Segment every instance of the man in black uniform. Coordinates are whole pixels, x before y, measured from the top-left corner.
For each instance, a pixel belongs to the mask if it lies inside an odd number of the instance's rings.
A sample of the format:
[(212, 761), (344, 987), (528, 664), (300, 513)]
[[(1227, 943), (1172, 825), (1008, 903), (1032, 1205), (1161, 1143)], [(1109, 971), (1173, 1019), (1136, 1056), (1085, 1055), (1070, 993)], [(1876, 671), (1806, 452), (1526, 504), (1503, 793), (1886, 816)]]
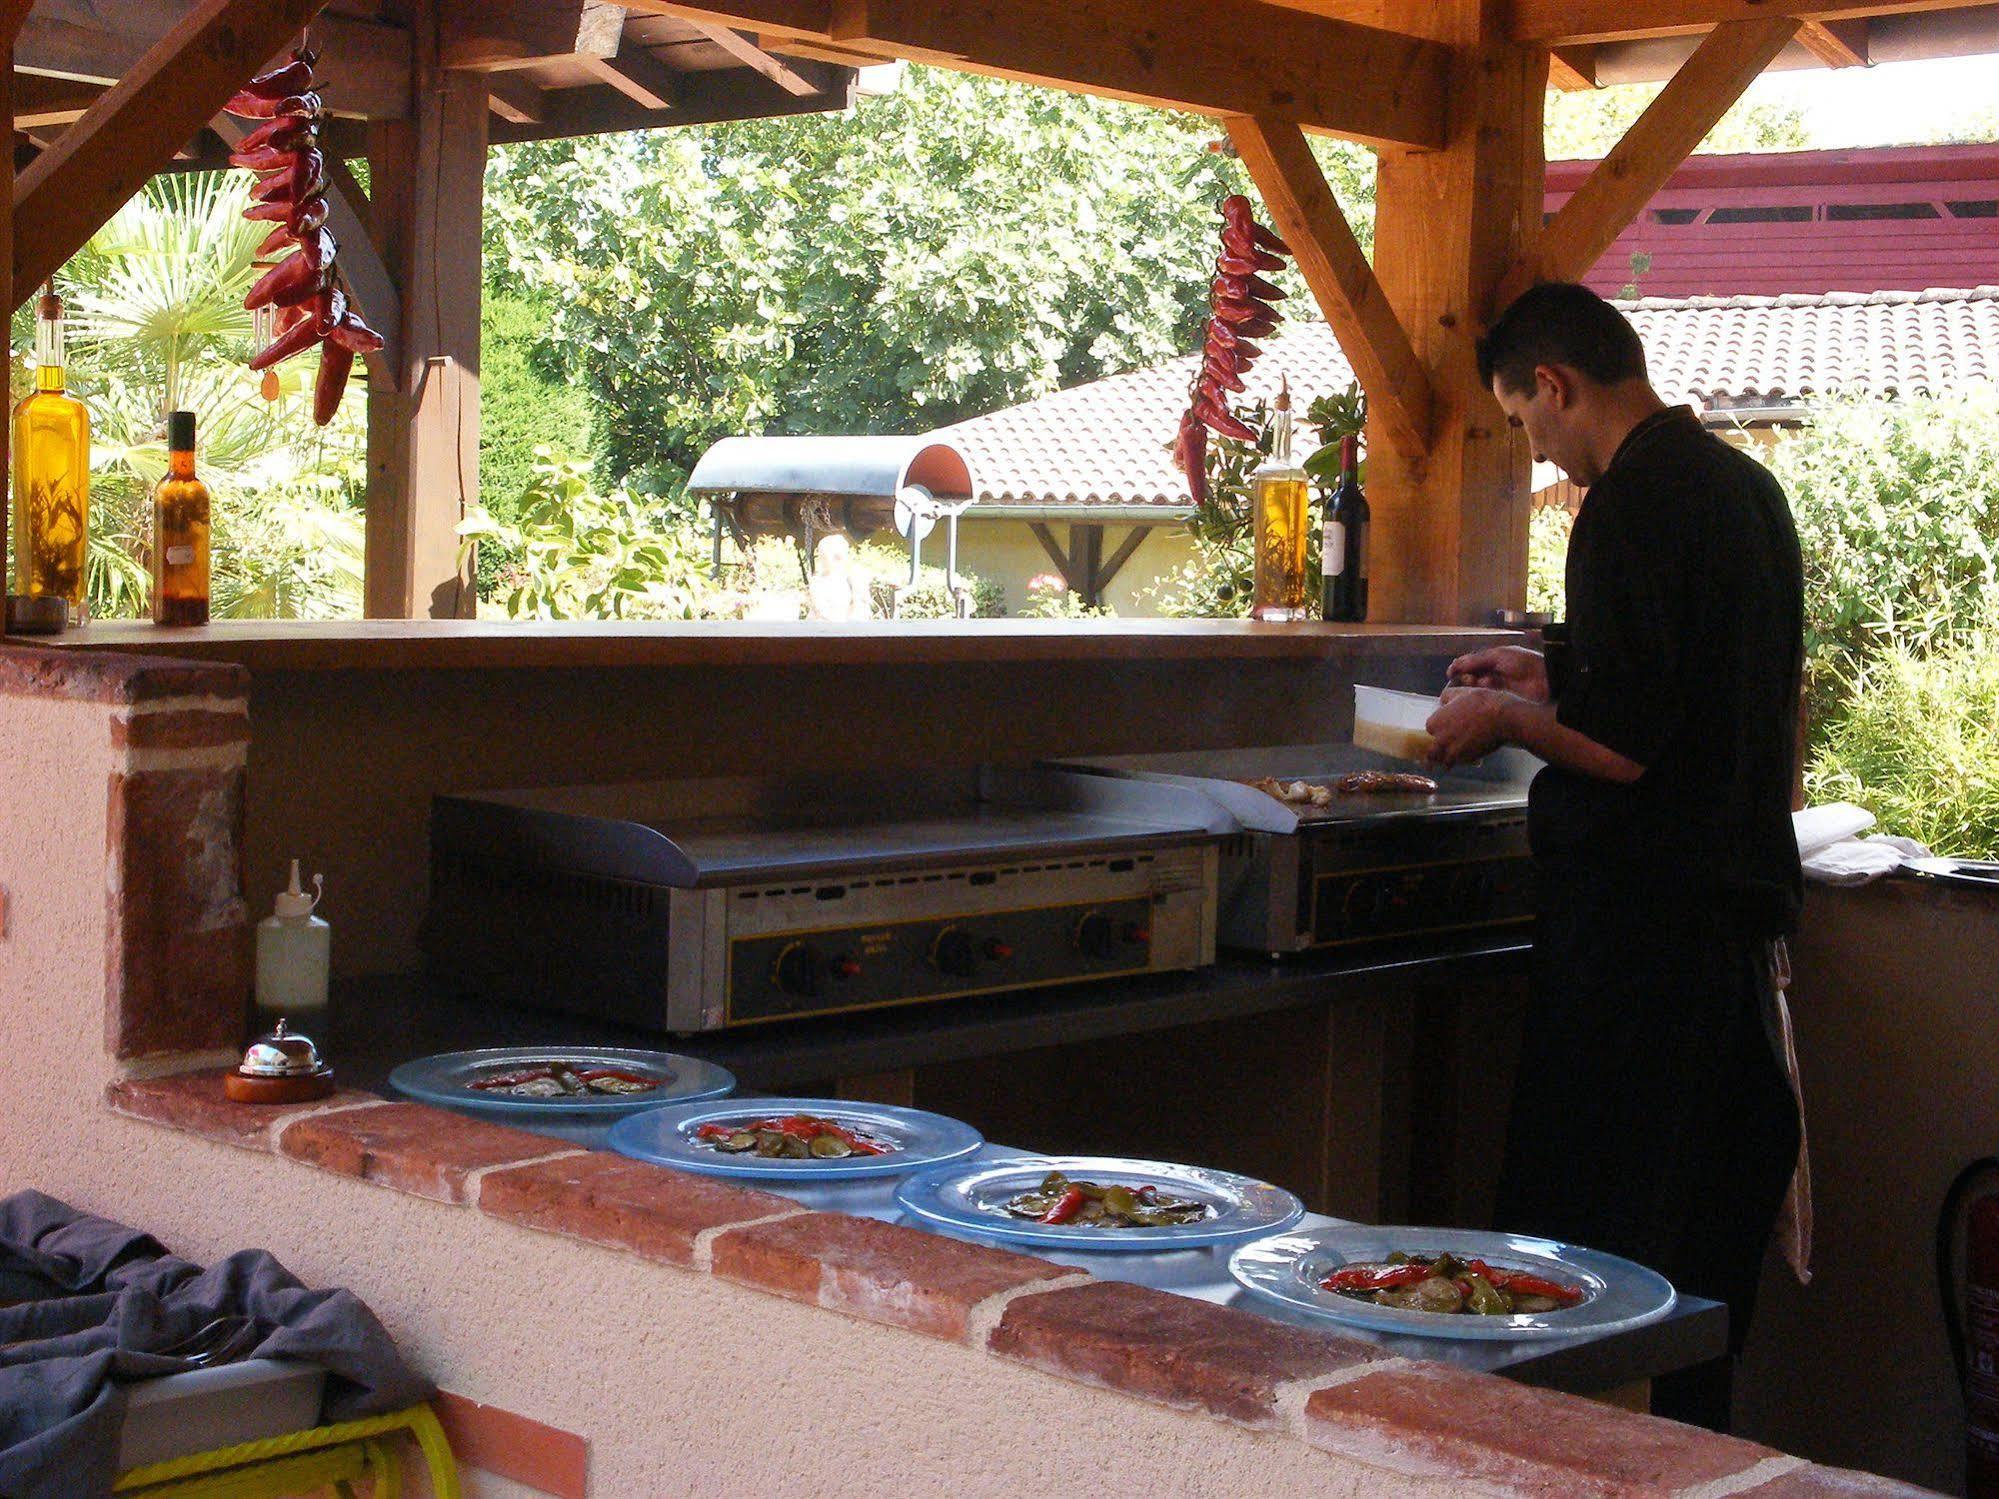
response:
[[(1568, 622), (1549, 631), (1547, 655), (1509, 646), (1461, 657), (1430, 728), (1442, 766), (1477, 758), (1503, 742), (1523, 746), (1548, 763), (1530, 788), (1529, 825), (1539, 896), (1534, 985), (1496, 1212), (1497, 1225), (1618, 1253), (1662, 1271), (1683, 1291), (1728, 1303), (1734, 1353), (1746, 1335), (1765, 1247), (1796, 1159), (1800, 1132), (1793, 1096), (1772, 1042), (1773, 944), (1795, 925), (1803, 892), (1790, 812), (1802, 649), (1802, 580), (1799, 548), (1784, 492), (1766, 469), (1706, 431), (1689, 408), (1668, 408), (1649, 385), (1639, 336), (1615, 309), (1582, 286), (1549, 283), (1526, 292), (1479, 344), (1480, 373), (1538, 458), (1558, 464), (1587, 495), (1573, 528), (1566, 570)], [(1654, 1410), (1726, 1429), (1727, 1363), (1657, 1383)]]

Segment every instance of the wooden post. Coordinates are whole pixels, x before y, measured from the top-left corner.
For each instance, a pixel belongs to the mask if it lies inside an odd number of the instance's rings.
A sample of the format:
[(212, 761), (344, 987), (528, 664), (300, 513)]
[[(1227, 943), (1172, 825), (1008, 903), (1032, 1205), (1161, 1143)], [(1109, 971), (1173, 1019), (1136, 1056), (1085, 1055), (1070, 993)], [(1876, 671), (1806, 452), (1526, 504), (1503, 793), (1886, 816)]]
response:
[(476, 602), (469, 565), (460, 565), (457, 526), (478, 494), (481, 233), (488, 111), (485, 83), (476, 74), (440, 70), (435, 5), (426, 3), (415, 15), (411, 118), (369, 127), (372, 226), (403, 296), (401, 369), (370, 373), (365, 612), (373, 618), (471, 617)]
[(1436, 411), (1427, 453), (1407, 456), (1391, 442), (1378, 410), (1370, 419), (1368, 489), (1373, 514), (1372, 617), (1389, 622), (1483, 623), (1494, 608), (1524, 606), (1530, 459), (1524, 440), (1510, 430), (1477, 376), (1474, 347), (1493, 289), (1508, 269), (1530, 249), (1540, 229), (1543, 182), (1542, 127), (1547, 55), (1508, 41), (1504, 0), (1435, 0), (1403, 14), (1421, 18), (1426, 35), (1456, 47), (1447, 143), (1442, 150), (1385, 149), (1380, 153), (1374, 264), (1378, 278), (1431, 381)]

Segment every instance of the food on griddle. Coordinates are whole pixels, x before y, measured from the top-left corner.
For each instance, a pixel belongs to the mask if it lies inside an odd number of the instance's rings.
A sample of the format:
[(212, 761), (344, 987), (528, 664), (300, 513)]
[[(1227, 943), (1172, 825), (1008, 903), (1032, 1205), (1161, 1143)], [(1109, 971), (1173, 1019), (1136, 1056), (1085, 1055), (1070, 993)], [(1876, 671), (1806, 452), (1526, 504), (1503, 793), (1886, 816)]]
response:
[(1321, 807), (1330, 805), (1335, 797), (1332, 790), (1326, 786), (1301, 780), (1285, 781), (1271, 776), (1243, 783), (1288, 804)]
[(551, 1059), (473, 1081), (468, 1085), (473, 1091), (519, 1097), (545, 1099), (635, 1095), (656, 1090), (665, 1079), (590, 1064)]
[(1011, 1197), (1003, 1206), (1010, 1215), (1048, 1224), (1107, 1229), (1168, 1227), (1198, 1222), (1210, 1215), (1213, 1209), (1198, 1200), (1170, 1196), (1152, 1184), (1124, 1185), (1072, 1180), (1060, 1172), (1050, 1172), (1037, 1187)]
[(1432, 794), (1438, 791), (1438, 782), (1421, 774), (1364, 770), (1343, 775), (1334, 785), (1340, 794)]
[(803, 1159), (839, 1159), (858, 1156), (876, 1156), (892, 1153), (897, 1147), (891, 1143), (816, 1116), (796, 1115), (725, 1123), (707, 1123), (694, 1132), (697, 1139), (719, 1151), (732, 1154), (751, 1154), (764, 1158)]
[(1477, 1258), (1445, 1253), (1433, 1256), (1412, 1256), (1397, 1252), (1380, 1262), (1359, 1262), (1346, 1265), (1319, 1282), (1323, 1289), (1380, 1306), (1442, 1314), (1503, 1315), (1545, 1313), (1574, 1307), (1584, 1299), (1583, 1291), (1528, 1272), (1495, 1267)]

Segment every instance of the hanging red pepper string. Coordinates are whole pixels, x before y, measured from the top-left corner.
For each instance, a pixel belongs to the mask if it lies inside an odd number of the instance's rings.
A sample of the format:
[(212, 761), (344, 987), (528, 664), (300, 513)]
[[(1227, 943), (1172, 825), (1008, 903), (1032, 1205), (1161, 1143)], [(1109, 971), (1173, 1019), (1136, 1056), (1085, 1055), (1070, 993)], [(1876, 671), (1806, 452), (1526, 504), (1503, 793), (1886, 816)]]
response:
[[(228, 159), (259, 176), (245, 218), (276, 225), (257, 248), (258, 258), (290, 250), (255, 281), (243, 304), (252, 311), (269, 306), (281, 309), (274, 339), (250, 360), (251, 369), (265, 370), (318, 344), (323, 349), (313, 392), (313, 420), (325, 426), (338, 410), (356, 356), (381, 349), (384, 340), (365, 324), (336, 283), (337, 240), (324, 226), (328, 216), (326, 163), (317, 141), (325, 109), (312, 72), (317, 54), (301, 46), (281, 65), (255, 77), (224, 106), (231, 115), (264, 121), (244, 137)], [(266, 395), (274, 395), (273, 377), (266, 376)]]
[(1202, 361), (1196, 373), (1174, 445), (1175, 463), (1187, 477), (1190, 494), (1197, 506), (1206, 500), (1207, 431), (1211, 430), (1238, 441), (1254, 443), (1257, 434), (1229, 410), (1227, 394), (1247, 391), (1242, 377), (1262, 353), (1250, 340), (1273, 333), (1281, 319), (1275, 305), (1287, 295), (1259, 273), (1281, 269), (1291, 250), (1280, 237), (1255, 221), (1252, 206), (1244, 196), (1232, 193), (1221, 205), (1223, 222)]

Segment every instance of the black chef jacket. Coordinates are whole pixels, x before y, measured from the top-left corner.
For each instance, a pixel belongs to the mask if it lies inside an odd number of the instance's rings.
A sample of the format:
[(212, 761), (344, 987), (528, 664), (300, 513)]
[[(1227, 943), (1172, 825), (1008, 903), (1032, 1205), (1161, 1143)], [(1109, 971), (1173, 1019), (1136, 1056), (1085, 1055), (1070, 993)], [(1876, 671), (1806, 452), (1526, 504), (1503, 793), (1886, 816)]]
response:
[(1689, 408), (1662, 410), (1633, 429), (1588, 495), (1573, 528), (1567, 565), (1568, 627), (1550, 645), (1558, 720), (1647, 768), (1636, 784), (1617, 785), (1551, 766), (1537, 777), (1530, 794), (1530, 840), (1546, 875), (1624, 899), (1689, 903), (1740, 936), (1775, 936), (1794, 927), (1803, 891), (1790, 816), (1802, 656), (1802, 572), (1798, 542), (1782, 489), (1765, 468), (1704, 430)]
[[(1617, 786), (1550, 765), (1530, 788), (1530, 829), (1540, 895), (1533, 982), (1495, 1223), (1624, 1255), (1662, 1271), (1683, 1291), (1727, 1302), (1737, 1349), (1746, 1333), (1764, 1246), (1798, 1151), (1793, 1099), (1765, 1032), (1770, 940), (1796, 922), (1803, 887), (1789, 813), (1802, 650), (1802, 577), (1798, 544), (1782, 489), (1762, 467), (1706, 432), (1686, 407), (1655, 414), (1632, 431), (1586, 499), (1573, 530), (1567, 568), (1569, 627), (1550, 641), (1549, 666), (1559, 721), (1646, 767), (1636, 783)], [(1725, 1403), (1699, 1393), (1669, 1413), (1725, 1426)]]

